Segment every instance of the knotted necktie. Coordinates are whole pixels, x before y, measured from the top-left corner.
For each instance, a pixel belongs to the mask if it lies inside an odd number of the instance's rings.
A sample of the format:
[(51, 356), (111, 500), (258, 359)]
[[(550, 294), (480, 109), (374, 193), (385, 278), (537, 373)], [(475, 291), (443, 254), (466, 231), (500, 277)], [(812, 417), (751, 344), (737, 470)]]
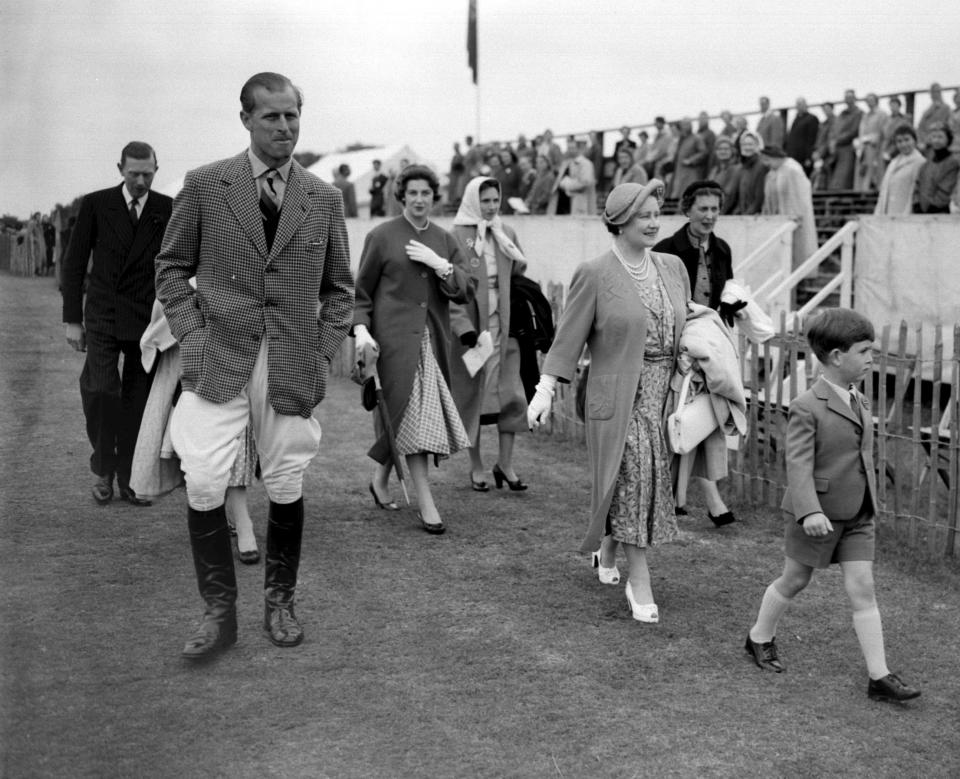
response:
[(138, 198), (133, 198), (130, 204), (129, 213), (131, 223), (135, 228), (138, 223), (138, 212), (137, 210)]
[(266, 218), (272, 219), (276, 217), (280, 209), (280, 203), (274, 182), (277, 174), (276, 170), (269, 169), (264, 177), (264, 184), (261, 189), (260, 198), (260, 207)]

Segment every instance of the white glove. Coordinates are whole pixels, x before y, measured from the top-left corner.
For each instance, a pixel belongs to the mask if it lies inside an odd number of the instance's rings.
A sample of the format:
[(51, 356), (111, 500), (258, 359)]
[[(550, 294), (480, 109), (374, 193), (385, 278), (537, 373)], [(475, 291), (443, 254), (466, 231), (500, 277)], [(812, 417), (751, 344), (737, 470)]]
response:
[(379, 347), (377, 343), (370, 334), (365, 325), (359, 324), (354, 326), (353, 332), (355, 340), (355, 359), (362, 371), (366, 365), (374, 363), (377, 355), (379, 355)]
[(406, 245), (405, 250), (408, 256), (412, 261), (422, 263), (438, 273), (447, 271), (451, 264), (448, 260), (442, 258), (431, 249), (420, 242), (412, 240)]
[(545, 420), (551, 409), (553, 397), (555, 393), (556, 377), (551, 375), (542, 375), (536, 389), (535, 394), (528, 405), (527, 419), (529, 428), (533, 430), (538, 428)]

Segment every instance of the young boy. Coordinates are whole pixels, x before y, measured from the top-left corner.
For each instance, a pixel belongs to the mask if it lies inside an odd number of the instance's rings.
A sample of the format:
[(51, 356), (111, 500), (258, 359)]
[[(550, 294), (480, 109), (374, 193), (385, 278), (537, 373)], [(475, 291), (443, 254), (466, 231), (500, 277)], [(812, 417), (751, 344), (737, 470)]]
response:
[(785, 514), (785, 561), (782, 575), (765, 590), (756, 622), (747, 635), (745, 648), (760, 669), (783, 672), (775, 641), (776, 625), (793, 598), (808, 585), (814, 569), (840, 563), (846, 589), (853, 607), (853, 624), (869, 673), (867, 693), (872, 700), (904, 701), (919, 697), (920, 691), (904, 684), (886, 665), (881, 620), (875, 597), (872, 569), (874, 557), (876, 490), (872, 453), (873, 439), (872, 419), (865, 400), (856, 388), (872, 365), (873, 327), (865, 317), (849, 309), (826, 309), (809, 322), (805, 336), (822, 365), (822, 377), (790, 404), (786, 446), (787, 490), (781, 506)]

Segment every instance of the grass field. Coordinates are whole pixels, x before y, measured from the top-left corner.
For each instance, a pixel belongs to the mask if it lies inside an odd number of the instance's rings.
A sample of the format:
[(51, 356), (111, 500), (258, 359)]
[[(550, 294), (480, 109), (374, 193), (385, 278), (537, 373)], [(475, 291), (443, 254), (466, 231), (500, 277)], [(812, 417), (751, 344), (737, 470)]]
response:
[[(0, 777), (756, 777), (955, 777), (960, 775), (960, 572), (949, 564), (928, 564), (883, 543), (875, 572), (891, 667), (924, 693), (909, 707), (871, 702), (839, 571), (820, 574), (784, 618), (778, 640), (788, 673), (766, 676), (751, 664), (741, 646), (763, 590), (781, 567), (780, 520), (770, 509), (735, 506), (739, 523), (716, 531), (695, 496), (679, 542), (654, 550), (650, 560), (662, 623), (652, 626), (633, 622), (621, 587), (601, 586), (578, 548), (590, 487), (583, 448), (541, 435), (520, 437), (517, 469), (532, 488), (526, 493), (470, 491), (466, 455), (458, 455), (431, 474), (449, 533), (432, 538), (418, 528), (415, 511), (378, 512), (368, 494), (370, 423), (353, 384), (338, 380), (318, 411), (325, 439), (304, 485), (308, 517), (297, 604), (307, 640), (297, 649), (275, 649), (261, 634), (263, 568), (238, 566), (241, 641), (236, 647), (204, 667), (187, 666), (178, 655), (201, 610), (192, 573), (182, 491), (143, 509), (94, 505), (77, 383), (82, 361), (63, 341), (58, 297), (49, 280), (0, 276), (1, 477), (0, 482)], [(262, 546), (267, 497), (258, 486), (250, 498)]]

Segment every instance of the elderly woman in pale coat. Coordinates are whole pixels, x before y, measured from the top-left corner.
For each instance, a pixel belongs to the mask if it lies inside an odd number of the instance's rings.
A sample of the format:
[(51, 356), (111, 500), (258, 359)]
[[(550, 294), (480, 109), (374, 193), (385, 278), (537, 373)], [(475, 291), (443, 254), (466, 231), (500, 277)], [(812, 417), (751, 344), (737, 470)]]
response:
[(615, 560), (617, 544), (623, 546), (630, 570), (625, 593), (635, 620), (656, 623), (660, 615), (652, 594), (646, 549), (677, 536), (669, 456), (663, 433), (663, 413), (690, 296), (689, 277), (679, 257), (650, 251), (657, 240), (664, 184), (655, 178), (646, 185), (623, 183), (608, 195), (602, 219), (614, 237), (610, 251), (577, 267), (553, 344), (543, 364), (543, 374), (527, 413), (532, 428), (548, 415), (556, 381), (571, 382), (584, 344), (589, 347), (591, 362), (586, 391), (586, 432), (592, 479), (590, 519), (580, 551), (591, 552), (602, 583), (613, 584), (620, 582)]
[(792, 216), (797, 219), (798, 225), (793, 234), (793, 267), (796, 268), (812, 255), (818, 248), (816, 228), (813, 207), (811, 184), (800, 164), (787, 156), (783, 149), (777, 146), (764, 147), (760, 152), (769, 168), (764, 184), (764, 192), (762, 210), (763, 214)]

